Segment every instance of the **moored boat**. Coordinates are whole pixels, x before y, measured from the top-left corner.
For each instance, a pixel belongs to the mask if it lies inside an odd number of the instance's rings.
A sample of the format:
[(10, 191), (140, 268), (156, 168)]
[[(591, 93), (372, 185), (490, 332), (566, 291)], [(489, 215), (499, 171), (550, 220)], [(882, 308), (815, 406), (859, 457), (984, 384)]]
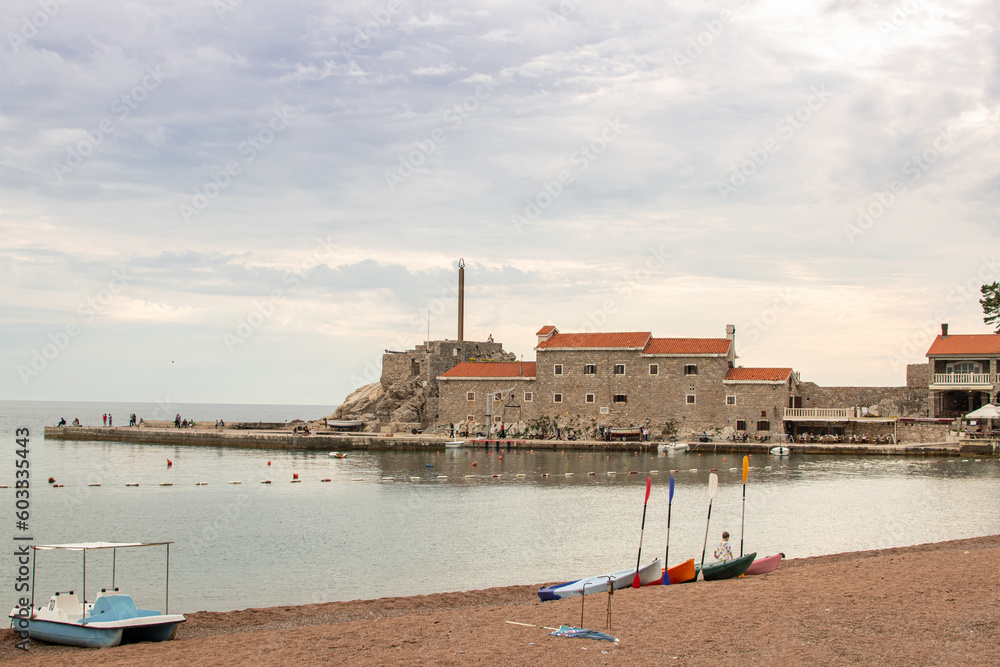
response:
[(84, 575), (81, 601), (74, 591), (54, 593), (46, 606), (34, 606), (34, 588), (29, 606), (15, 606), (9, 614), (12, 628), (23, 638), (29, 638), (57, 644), (96, 648), (110, 647), (138, 641), (166, 641), (175, 638), (178, 625), (186, 620), (182, 614), (168, 614), (168, 600), (163, 614), (157, 611), (137, 608), (133, 598), (114, 587), (116, 557), (113, 561), (111, 589), (102, 589), (91, 604), (86, 598), (86, 572), (85, 559), (87, 550), (139, 547), (167, 546), (167, 581), (169, 581), (169, 542), (151, 543), (116, 543), (94, 542), (56, 545), (32, 545), (33, 574), (37, 551), (58, 550), (82, 551), (84, 555)]
[(449, 441), (445, 443), (446, 448), (457, 448), (462, 447), (465, 443), (465, 441), (457, 440), (452, 440), (454, 441)]
[[(756, 553), (751, 553), (739, 558), (707, 564), (704, 567), (704, 579), (708, 581), (736, 578), (744, 574), (753, 562), (756, 557)], [(701, 569), (701, 565), (695, 565), (697, 579), (697, 574)]]
[(759, 575), (769, 573), (775, 570), (778, 566), (780, 562), (784, 557), (783, 552), (772, 556), (758, 559), (752, 563), (745, 573), (747, 575)]
[(329, 457), (340, 459), (342, 459), (346, 458), (346, 453), (342, 452), (329, 452)]
[[(609, 580), (614, 590), (631, 587), (636, 573), (636, 568), (603, 575), (593, 576), (574, 581), (563, 583), (541, 588), (537, 593), (541, 600), (555, 600), (574, 596), (607, 591)], [(660, 559), (656, 559), (648, 565), (639, 569), (640, 584), (645, 585), (653, 583), (662, 578), (662, 567)]]
[(364, 420), (336, 420), (326, 419), (326, 424), (328, 428), (341, 430), (354, 429), (358, 429), (364, 426)]
[(658, 445), (658, 450), (664, 454), (688, 452), (689, 444), (685, 442), (672, 442)]
[(788, 456), (790, 453), (790, 448), (782, 446), (777, 446), (770, 449), (770, 454), (776, 456)]

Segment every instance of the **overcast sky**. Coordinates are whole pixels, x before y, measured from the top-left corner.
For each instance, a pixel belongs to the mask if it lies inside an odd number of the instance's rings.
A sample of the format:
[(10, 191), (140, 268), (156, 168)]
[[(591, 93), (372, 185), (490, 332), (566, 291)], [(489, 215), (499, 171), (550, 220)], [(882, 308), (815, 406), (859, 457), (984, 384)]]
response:
[(526, 360), (534, 359), (535, 330), (547, 323), (566, 331), (652, 331), (655, 336), (721, 337), (735, 323), (741, 366), (789, 366), (822, 385), (900, 385), (908, 363), (920, 362), (942, 320), (956, 333), (985, 333), (978, 286), (999, 279), (1000, 116), (996, 3), (918, 0), (611, 2), (599, 0), (464, 2), (351, 2), (231, 0), (8, 0), (0, 10), (0, 304), (0, 398), (336, 404), (357, 385), (376, 378), (383, 350), (411, 347), (430, 337), (455, 338), (457, 260), (466, 261), (466, 338), (484, 340), (489, 334)]

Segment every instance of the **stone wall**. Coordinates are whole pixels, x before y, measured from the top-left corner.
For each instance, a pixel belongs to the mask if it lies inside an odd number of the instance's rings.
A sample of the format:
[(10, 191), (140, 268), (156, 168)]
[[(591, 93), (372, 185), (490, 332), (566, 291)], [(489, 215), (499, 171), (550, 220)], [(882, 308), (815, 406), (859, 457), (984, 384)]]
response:
[(869, 408), (869, 413), (874, 416), (922, 417), (928, 416), (928, 398), (926, 385), (921, 387), (821, 387), (813, 383), (801, 383), (802, 408), (845, 408), (860, 406)]
[[(504, 405), (511, 402), (508, 398), (501, 402), (494, 402), (494, 417), (500, 417), (507, 424), (532, 421), (538, 417), (537, 405), (539, 400), (534, 388), (535, 384), (534, 379), (518, 378), (490, 378), (481, 380), (471, 380), (449, 379), (439, 381), (438, 416), (437, 424), (454, 424), (459, 427), (463, 427), (471, 421), (473, 426), (484, 426), (488, 423), (487, 416), (487, 395), (493, 392), (498, 392), (514, 388), (514, 401), (520, 407), (504, 409)], [(531, 401), (525, 401), (525, 393), (531, 393)], [(473, 396), (473, 400), (467, 400), (470, 392)]]
[[(752, 435), (759, 432), (775, 434), (784, 432), (783, 409), (789, 405), (789, 397), (795, 393), (786, 382), (774, 383), (725, 382), (726, 396), (735, 396), (736, 405), (729, 405), (727, 400), (723, 402), (723, 407), (716, 411), (724, 418), (724, 422), (716, 426), (735, 431), (744, 431)], [(768, 429), (758, 428), (758, 422), (767, 422)], [(743, 422), (743, 429), (738, 429), (738, 422)]]
[(907, 387), (926, 391), (931, 381), (931, 365), (927, 363), (909, 364), (906, 371)]

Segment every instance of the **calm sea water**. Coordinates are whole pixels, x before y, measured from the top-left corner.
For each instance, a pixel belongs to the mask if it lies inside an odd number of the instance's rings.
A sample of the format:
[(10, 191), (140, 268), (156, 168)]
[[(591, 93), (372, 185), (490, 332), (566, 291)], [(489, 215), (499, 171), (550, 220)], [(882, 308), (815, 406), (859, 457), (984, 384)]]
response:
[[(0, 458), (0, 483), (14, 484), (14, 428), (31, 428), (32, 514), (29, 532), (37, 544), (82, 541), (170, 541), (170, 610), (186, 612), (418, 594), (570, 579), (630, 567), (636, 560), (646, 476), (652, 478), (642, 562), (665, 554), (670, 469), (676, 481), (670, 532), (670, 564), (701, 555), (707, 513), (709, 468), (717, 468), (721, 484), (712, 509), (708, 551), (726, 529), (739, 550), (743, 489), (738, 456), (502, 452), (468, 449), (419, 452), (352, 452), (342, 461), (321, 453), (43, 440), (41, 429), (63, 417), (96, 425), (109, 409), (122, 424), (131, 411), (147, 418), (163, 418), (156, 411), (211, 421), (315, 419), (331, 411), (330, 406), (160, 405), (0, 402), (0, 435), (9, 454)], [(744, 549), (768, 555), (781, 551), (791, 558), (1000, 533), (1000, 465), (998, 461), (792, 456), (783, 459), (755, 456), (746, 490)], [(164, 549), (119, 551), (116, 584), (149, 608), (163, 608)], [(54, 590), (82, 590), (80, 554), (43, 552), (37, 564), (36, 595), (45, 600)], [(87, 596), (110, 584), (111, 554), (91, 552), (87, 560)], [(15, 535), (13, 489), (0, 489), (0, 504), (8, 504), (6, 531), (9, 545)], [(14, 561), (8, 557), (5, 591), (3, 603), (13, 606)], [(44, 481), (50, 476), (66, 486), (54, 489)]]

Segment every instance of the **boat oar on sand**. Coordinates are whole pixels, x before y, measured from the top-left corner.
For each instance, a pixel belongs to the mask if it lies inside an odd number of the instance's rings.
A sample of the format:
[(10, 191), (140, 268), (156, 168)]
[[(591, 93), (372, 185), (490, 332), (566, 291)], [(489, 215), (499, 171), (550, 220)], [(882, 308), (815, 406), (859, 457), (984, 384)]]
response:
[(651, 477), (647, 477), (644, 504), (640, 537), (640, 542), (635, 574), (633, 580), (633, 588), (640, 588), (642, 584), (640, 580), (639, 568), (641, 557), (641, 549), (644, 530), (644, 523), (646, 514), (646, 510), (651, 489)]
[(743, 459), (742, 475), (743, 485), (743, 500), (741, 518), (741, 529), (740, 552), (740, 556), (742, 557), (743, 553), (745, 509), (746, 491), (746, 485), (749, 469), (749, 465), (748, 456), (744, 456)]
[[(664, 561), (665, 569), (669, 563), (668, 557), (669, 555), (669, 539), (671, 518), (672, 500), (674, 494), (675, 480), (673, 476), (670, 476), (669, 481), (668, 517), (667, 527), (666, 550)], [(671, 581), (669, 574), (669, 567), (664, 572), (661, 583), (664, 585), (669, 585)]]
[(712, 503), (718, 490), (718, 476), (714, 473), (710, 473), (709, 478), (709, 504), (705, 535), (703, 543), (703, 550), (698, 575), (698, 581), (704, 580), (704, 566), (705, 554), (707, 546), (707, 540), (710, 522)]

